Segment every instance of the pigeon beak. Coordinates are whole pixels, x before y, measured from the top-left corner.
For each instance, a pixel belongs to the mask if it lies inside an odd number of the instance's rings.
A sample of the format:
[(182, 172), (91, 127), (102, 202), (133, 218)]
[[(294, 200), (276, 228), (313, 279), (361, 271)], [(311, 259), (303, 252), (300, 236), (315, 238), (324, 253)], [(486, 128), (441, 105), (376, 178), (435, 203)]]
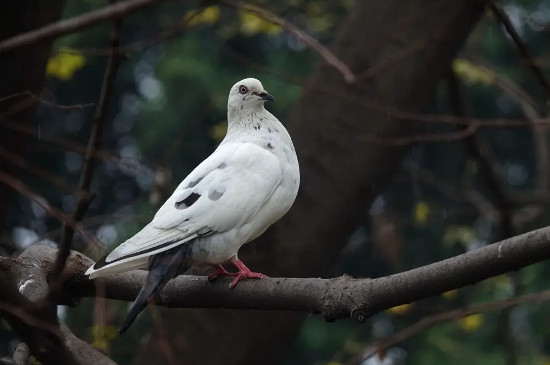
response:
[(259, 94), (260, 100), (269, 101), (274, 102), (274, 97), (268, 93), (264, 91), (263, 92)]

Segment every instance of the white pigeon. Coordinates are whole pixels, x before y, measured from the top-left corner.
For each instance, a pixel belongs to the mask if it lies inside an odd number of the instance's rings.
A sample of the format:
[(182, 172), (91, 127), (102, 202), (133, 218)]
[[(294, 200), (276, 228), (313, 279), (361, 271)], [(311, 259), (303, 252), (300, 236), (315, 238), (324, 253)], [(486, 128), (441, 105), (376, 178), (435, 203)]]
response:
[[(289, 134), (280, 121), (264, 108), (264, 101), (274, 101), (273, 97), (265, 91), (260, 81), (253, 78), (247, 78), (235, 84), (230, 91), (228, 101), (228, 127), (226, 136), (216, 150), (187, 176), (156, 214), (153, 220), (134, 236), (121, 244), (108, 255), (89, 268), (86, 273), (90, 279), (136, 269), (145, 269), (149, 271), (140, 293), (119, 329), (120, 334), (125, 332), (137, 316), (160, 291), (169, 280), (185, 271), (191, 266), (211, 265), (215, 270), (208, 278), (212, 280), (221, 276), (235, 276), (229, 287), (235, 287), (242, 278), (263, 278), (263, 274), (252, 272), (238, 259), (237, 254), (240, 247), (258, 237), (289, 210), (298, 192), (300, 177), (297, 156)], [(222, 264), (229, 260), (237, 267), (238, 273), (227, 272)]]

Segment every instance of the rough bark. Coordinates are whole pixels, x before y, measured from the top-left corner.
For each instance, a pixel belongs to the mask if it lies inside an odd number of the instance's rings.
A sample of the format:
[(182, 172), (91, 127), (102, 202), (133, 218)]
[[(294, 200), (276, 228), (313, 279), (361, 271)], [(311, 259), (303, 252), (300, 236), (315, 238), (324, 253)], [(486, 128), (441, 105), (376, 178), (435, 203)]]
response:
[[(477, 283), (488, 278), (519, 269), (550, 258), (550, 227), (546, 227), (501, 241), (445, 260), (396, 274), (374, 279), (355, 279), (346, 275), (332, 279), (312, 278), (268, 278), (244, 281), (235, 289), (228, 288), (229, 278), (220, 279), (213, 283), (208, 282), (207, 276), (183, 275), (169, 282), (157, 301), (158, 305), (175, 308), (221, 308), (255, 310), (275, 310), (296, 311), (321, 314), (328, 321), (352, 317), (361, 322), (383, 310)], [(101, 296), (111, 299), (133, 301), (145, 280), (146, 271), (133, 271), (100, 279), (102, 290), (97, 290), (96, 281), (90, 281), (84, 273), (93, 262), (88, 257), (72, 251), (68, 257), (63, 288), (64, 304), (75, 304), (83, 297)], [(18, 259), (0, 258), (0, 273), (7, 273), (28, 298), (38, 300), (43, 297), (47, 284), (45, 280), (55, 271), (55, 260), (59, 250), (47, 244), (38, 244), (31, 247)]]
[[(288, 125), (296, 146), (302, 170), (302, 182), (298, 199), (288, 215), (254, 244), (254, 256), (246, 247), (242, 255), (251, 268), (275, 276), (322, 276), (331, 272), (334, 261), (365, 211), (401, 158), (403, 149), (390, 148), (367, 142), (361, 136), (377, 134), (389, 138), (411, 133), (411, 123), (396, 120), (383, 108), (368, 108), (359, 101), (373, 99), (405, 111), (422, 111), (430, 101), (437, 83), (483, 12), (482, 4), (476, 0), (445, 2), (431, 0), (355, 1), (355, 7), (344, 21), (334, 43), (333, 52), (359, 76), (363, 70), (379, 67), (379, 72), (350, 86), (331, 67), (323, 65), (312, 76)], [(150, 343), (140, 351), (135, 364), (162, 363), (168, 361), (159, 357), (159, 338), (168, 342), (176, 358), (185, 360), (186, 364), (278, 364), (285, 356), (288, 345), (294, 338), (303, 319), (302, 315), (286, 312), (270, 313), (217, 310), (173, 310), (163, 321), (168, 338), (152, 334)], [(215, 351), (195, 351), (213, 340), (216, 340)]]
[[(34, 94), (39, 95), (42, 88), (46, 63), (50, 52), (51, 42), (38, 43), (32, 48), (19, 49), (0, 57), (0, 68), (2, 75), (0, 86), (0, 99), (17, 93), (29, 91)], [(25, 0), (18, 1), (3, 1), (0, 5), (0, 41), (53, 22), (60, 17), (64, 0), (41, 0), (37, 1)], [(28, 125), (34, 120), (35, 111), (34, 104), (29, 102), (23, 97), (18, 97), (0, 102), (0, 123), (4, 122), (6, 118)], [(31, 140), (23, 134), (8, 130), (2, 129), (0, 135), (0, 145), (5, 149), (17, 155), (23, 155)], [(6, 211), (14, 195), (8, 186), (0, 183), (0, 225), (6, 221)], [(4, 161), (0, 161), (0, 169), (10, 174), (17, 174), (17, 169)]]
[[(319, 313), (328, 321), (351, 317), (360, 322), (388, 308), (419, 300), (527, 266), (550, 258), (550, 228), (546, 227), (441, 261), (401, 273), (375, 279), (356, 279), (346, 276), (331, 279), (311, 278), (268, 278), (258, 281), (244, 281), (235, 289), (228, 289), (228, 280), (219, 279), (217, 283), (209, 283), (206, 276), (181, 276), (171, 281), (162, 292), (156, 304), (169, 307), (224, 308), (255, 310), (280, 310)], [(59, 325), (53, 313), (47, 314), (40, 306), (32, 308), (31, 302), (40, 303), (48, 291), (46, 279), (55, 271), (55, 261), (59, 251), (49, 244), (37, 244), (26, 250), (18, 259), (0, 258), (0, 313), (29, 345), (32, 353), (46, 363), (101, 364), (113, 364), (110, 360), (73, 335), (67, 327)], [(71, 252), (67, 261), (63, 286), (64, 304), (76, 304), (82, 296), (103, 296), (107, 298), (132, 301), (140, 289), (146, 275), (144, 271), (134, 271), (112, 276), (102, 279), (102, 290), (98, 290), (95, 282), (88, 279), (84, 273), (93, 262), (81, 253)]]
[[(116, 365), (113, 361), (78, 338), (65, 326), (59, 323), (57, 318), (45, 301), (48, 293), (48, 284), (47, 277), (53, 270), (53, 264), (57, 255), (57, 250), (51, 246), (43, 245), (33, 246), (22, 253), (18, 259), (0, 257), (0, 315), (14, 330), (21, 340), (27, 343), (32, 354), (45, 364), (65, 364), (86, 365), (90, 364), (107, 365)], [(84, 260), (84, 256), (77, 253), (73, 253), (72, 265), (67, 265), (68, 270), (75, 271), (75, 265)], [(79, 265), (76, 269), (84, 270), (85, 266)]]

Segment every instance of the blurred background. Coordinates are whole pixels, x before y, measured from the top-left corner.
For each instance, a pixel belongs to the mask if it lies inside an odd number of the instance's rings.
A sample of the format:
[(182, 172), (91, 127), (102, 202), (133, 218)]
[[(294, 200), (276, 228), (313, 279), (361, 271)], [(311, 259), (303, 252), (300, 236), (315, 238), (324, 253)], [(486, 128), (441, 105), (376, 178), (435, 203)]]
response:
[[(496, 7), (472, 0), (443, 5), (433, 1), (285, 0), (275, 2), (255, 0), (253, 4), (290, 22), (331, 49), (359, 78), (351, 85), (313, 49), (280, 26), (241, 8), (215, 2), (207, 5), (184, 1), (160, 3), (142, 12), (123, 17), (119, 35), (123, 59), (114, 83), (90, 189), (96, 195), (82, 220), (83, 231), (102, 242), (97, 246), (77, 232), (72, 247), (95, 259), (141, 229), (182, 179), (213, 150), (225, 135), (227, 93), (236, 80), (256, 76), (277, 100), (266, 107), (286, 125), (295, 141), (304, 179), (298, 200), (290, 215), (241, 253), (251, 269), (273, 276), (380, 277), (435, 262), (546, 225), (550, 200), (548, 131), (550, 48), (550, 4), (542, 0), (501, 1)], [(484, 301), (495, 301), (547, 289), (550, 266), (545, 262), (426, 300), (390, 309), (359, 325), (350, 319), (329, 323), (314, 315), (213, 310), (169, 310), (153, 307), (144, 312), (126, 336), (118, 337), (115, 330), (129, 303), (86, 298), (75, 308), (60, 307), (59, 316), (80, 337), (122, 364), (199, 364), (434, 364), (550, 364), (550, 312), (547, 304), (539, 303), (451, 318), (418, 331), (407, 340), (385, 348), (376, 344), (427, 316)], [(59, 243), (63, 226), (51, 209), (73, 216), (81, 192), (78, 186), (85, 163), (84, 156), (110, 50), (110, 22), (58, 38), (55, 42), (1, 54), (0, 121), (0, 254), (14, 256), (44, 237)], [(55, 1), (29, 5), (2, 5), (2, 40), (61, 18), (69, 18), (108, 5), (103, 0)], [(4, 323), (0, 329), (0, 355), (8, 355), (16, 339)], [(511, 28), (525, 44), (529, 59), (511, 34)]]

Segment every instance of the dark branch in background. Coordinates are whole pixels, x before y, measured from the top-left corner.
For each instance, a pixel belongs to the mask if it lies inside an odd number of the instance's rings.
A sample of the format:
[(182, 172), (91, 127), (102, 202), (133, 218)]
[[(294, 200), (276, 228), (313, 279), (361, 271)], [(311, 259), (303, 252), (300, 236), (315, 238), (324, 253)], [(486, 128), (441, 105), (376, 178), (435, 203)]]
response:
[(478, 131), (479, 127), (477, 123), (473, 122), (459, 131), (442, 133), (423, 133), (407, 136), (391, 138), (381, 138), (378, 136), (376, 137), (369, 135), (362, 138), (371, 143), (376, 143), (382, 145), (395, 147), (408, 145), (416, 143), (439, 142), (443, 142), (458, 141), (466, 139), (470, 137)]
[(353, 83), (355, 80), (355, 76), (348, 66), (336, 56), (327, 48), (320, 43), (315, 39), (306, 33), (294, 24), (265, 9), (250, 4), (229, 0), (218, 0), (216, 1), (227, 6), (233, 7), (246, 12), (249, 12), (271, 23), (278, 25), (293, 35), (299, 40), (306, 44), (316, 52), (330, 65), (340, 72), (344, 78), (349, 83)]
[(480, 313), (508, 309), (520, 305), (532, 303), (542, 303), (550, 301), (550, 290), (546, 290), (541, 292), (489, 302), (472, 304), (465, 307), (427, 316), (410, 326), (405, 328), (394, 335), (366, 347), (373, 350), (362, 353), (347, 363), (347, 365), (361, 364), (381, 350), (387, 349), (390, 347), (403, 342), (417, 334), (439, 323), (454, 321), (467, 316)]
[[(535, 186), (538, 193), (543, 193), (549, 189), (550, 173), (549, 134), (550, 128), (546, 125), (534, 125), (533, 121), (542, 117), (537, 109), (537, 104), (529, 94), (519, 85), (510, 79), (496, 72), (485, 66), (477, 64), (474, 66), (489, 74), (494, 84), (508, 96), (518, 104), (527, 118), (526, 122), (529, 126), (533, 136), (537, 169), (536, 168)], [(541, 201), (539, 201), (533, 206), (525, 208), (521, 211), (516, 213), (513, 220), (517, 231), (519, 231), (519, 226), (532, 220), (543, 212), (543, 208), (540, 205)], [(529, 210), (531, 214), (525, 214), (525, 210)]]
[(69, 226), (80, 234), (89, 243), (96, 243), (95, 238), (88, 235), (79, 225), (76, 221), (70, 217), (66, 216), (63, 212), (48, 203), (46, 199), (30, 190), (24, 183), (17, 179), (0, 171), (0, 182), (12, 188), (20, 194), (29, 198), (45, 210), (47, 214), (55, 218), (65, 225)]
[(507, 15), (498, 4), (497, 4), (492, 0), (487, 0), (488, 6), (497, 18), (504, 26), (507, 32), (513, 40), (520, 52), (527, 62), (529, 67), (533, 72), (544, 89), (550, 98), (550, 83), (540, 68), (535, 62), (528, 49), (526, 44), (521, 38)]
[[(499, 230), (498, 239), (501, 240), (512, 237), (514, 233), (512, 205), (510, 197), (505, 193), (505, 185), (494, 169), (493, 164), (490, 160), (488, 154), (483, 149), (480, 139), (476, 135), (472, 135), (463, 140), (468, 151), (477, 164), (481, 175), (495, 199), (495, 205), (499, 212)], [(506, 364), (513, 365), (517, 363), (517, 355), (516, 346), (513, 333), (511, 326), (511, 308), (507, 308), (500, 314), (501, 320), (499, 323), (497, 335), (506, 354)], [(451, 107), (457, 116), (464, 117), (466, 114), (461, 92), (459, 81), (455, 73), (451, 70), (448, 76), (448, 82), (449, 102)], [(521, 278), (519, 273), (511, 273), (509, 276), (513, 284), (514, 295), (519, 295), (522, 291)]]
[(417, 178), (427, 184), (438, 190), (453, 199), (460, 200), (464, 200), (470, 203), (479, 213), (481, 215), (490, 221), (494, 221), (498, 217), (498, 213), (493, 204), (484, 197), (479, 191), (467, 186), (454, 186), (456, 185), (438, 176), (431, 171), (425, 169), (418, 165), (411, 163), (405, 163), (404, 168), (407, 171), (411, 174), (413, 178)]
[(167, 0), (131, 0), (109, 5), (101, 9), (89, 12), (82, 15), (52, 23), (46, 26), (16, 36), (0, 42), (0, 54), (19, 48), (32, 45), (47, 40), (49, 40), (78, 31), (96, 24), (118, 18), (144, 9), (155, 4)]
[[(46, 26), (8, 39), (0, 43), (0, 54), (14, 49), (31, 45), (46, 40), (52, 39), (81, 30), (92, 25), (112, 19), (117, 19), (123, 16), (143, 9), (154, 4), (165, 0), (135, 0), (112, 4), (101, 9), (68, 19), (59, 21)], [(245, 11), (252, 13), (263, 19), (280, 26), (295, 36), (315, 51), (329, 64), (340, 72), (346, 81), (351, 83), (355, 81), (355, 77), (353, 73), (346, 64), (339, 59), (327, 48), (321, 44), (315, 39), (300, 29), (294, 24), (266, 10), (252, 5), (230, 0), (218, 0), (219, 3)]]
[(93, 103), (89, 103), (69, 105), (64, 105), (53, 103), (42, 98), (34, 94), (29, 91), (20, 92), (0, 98), (0, 103), (16, 98), (24, 96), (38, 103), (51, 107), (63, 110), (83, 109), (96, 105)]
[(139, 40), (129, 44), (121, 45), (114, 49), (110, 47), (102, 48), (95, 47), (87, 48), (72, 48), (69, 50), (63, 50), (59, 52), (67, 53), (83, 53), (92, 56), (98, 56), (109, 55), (113, 52), (129, 55), (132, 53), (139, 52), (149, 48), (169, 39), (177, 35), (181, 35), (193, 19), (202, 12), (207, 5), (208, 1), (202, 1), (196, 8), (185, 15), (175, 24), (164, 28), (155, 36), (148, 39)]
[[(550, 157), (548, 147), (548, 128), (542, 126), (538, 126), (532, 121), (538, 118), (540, 113), (535, 109), (528, 96), (528, 102), (520, 100), (525, 98), (526, 93), (519, 93), (513, 98), (519, 101), (521, 107), (528, 118), (532, 128), (536, 147), (535, 151), (537, 159), (537, 176), (536, 180), (537, 190), (546, 191), (549, 189), (549, 181)], [(518, 33), (507, 15), (497, 3), (492, 0), (487, 0), (489, 7), (496, 17), (503, 25), (509, 35), (513, 40), (521, 55), (526, 60), (527, 64), (547, 94), (547, 100), (543, 108), (544, 114), (548, 115), (550, 111), (550, 82), (541, 69), (536, 63), (527, 46)], [(520, 215), (516, 221), (519, 225), (537, 217), (542, 211), (541, 207), (529, 208), (528, 206), (529, 213)], [(522, 219), (527, 215), (530, 219)]]
[[(60, 147), (83, 154), (86, 154), (87, 150), (87, 146), (79, 143), (79, 142), (64, 138), (58, 137), (53, 137), (45, 135), (39, 136), (35, 129), (31, 126), (22, 125), (15, 122), (13, 123), (0, 123), (0, 128), (5, 128), (11, 130), (17, 131), (21, 133), (33, 136), (42, 141), (47, 142)], [(151, 170), (146, 166), (134, 161), (127, 161), (105, 150), (98, 149), (92, 150), (92, 155), (97, 159), (101, 159), (114, 165), (119, 168), (134, 171), (139, 171), (145, 174), (152, 174)]]
[[(89, 192), (95, 164), (95, 160), (92, 153), (100, 146), (105, 122), (108, 114), (111, 94), (113, 90), (117, 72), (124, 58), (120, 53), (113, 51), (108, 60), (99, 98), (93, 120), (92, 130), (89, 139), (84, 159), (84, 164), (79, 185), (79, 190)], [(65, 225), (61, 239), (60, 246), (60, 250), (52, 273), (53, 277), (52, 292), (55, 296), (57, 278), (60, 276), (65, 266), (65, 261), (69, 255), (74, 234), (72, 227)], [(86, 195), (80, 195), (73, 216), (73, 221), (80, 222), (94, 197), (91, 193)], [(121, 22), (118, 18), (114, 23), (110, 38), (110, 45), (111, 49), (116, 50), (119, 45), (121, 26)]]
[(7, 150), (0, 146), (0, 157), (2, 157), (13, 164), (34, 174), (38, 176), (59, 188), (68, 192), (75, 194), (77, 197), (81, 194), (87, 194), (87, 193), (73, 186), (62, 178), (50, 172), (42, 167), (38, 165), (33, 164), (23, 157), (19, 155), (13, 153)]
[[(513, 235), (512, 214), (512, 205), (505, 191), (504, 186), (493, 167), (493, 165), (483, 148), (479, 139), (476, 135), (470, 135), (463, 140), (469, 153), (476, 162), (479, 168), (481, 174), (486, 183), (489, 190), (493, 193), (495, 200), (495, 204), (500, 214), (500, 230), (499, 239), (509, 238)], [(449, 101), (451, 108), (457, 116), (462, 117), (466, 116), (465, 110), (461, 95), (459, 81), (454, 72), (450, 71), (447, 80), (449, 96)]]

